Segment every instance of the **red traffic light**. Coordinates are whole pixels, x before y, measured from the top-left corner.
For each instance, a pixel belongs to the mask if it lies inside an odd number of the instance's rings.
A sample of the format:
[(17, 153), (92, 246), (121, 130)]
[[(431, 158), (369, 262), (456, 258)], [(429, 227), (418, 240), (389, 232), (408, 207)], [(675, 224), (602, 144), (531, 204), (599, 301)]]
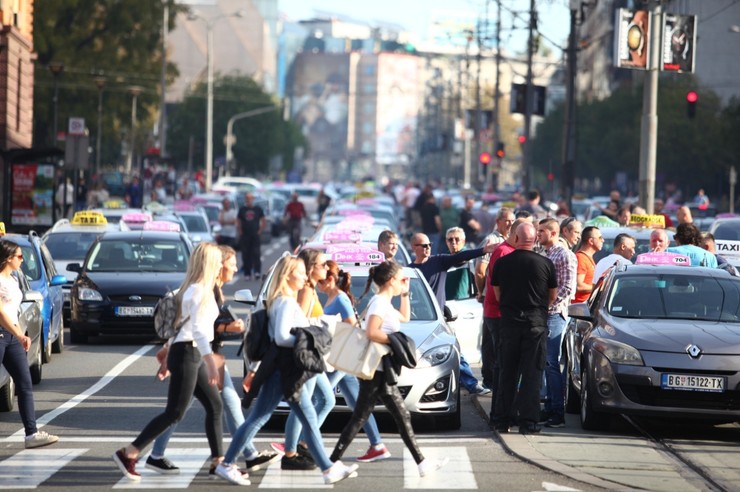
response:
[(698, 99), (698, 96), (696, 92), (694, 91), (689, 91), (686, 96), (686, 100), (690, 103), (696, 103)]
[(519, 135), (518, 138), (518, 140), (520, 144), (524, 144), (526, 141), (526, 136), (522, 135)]
[(555, 177), (554, 173), (550, 172), (547, 175), (547, 180), (550, 181), (554, 181)]
[(482, 152), (479, 157), (479, 162), (484, 165), (488, 165), (491, 161), (492, 157), (490, 153), (486, 152)]

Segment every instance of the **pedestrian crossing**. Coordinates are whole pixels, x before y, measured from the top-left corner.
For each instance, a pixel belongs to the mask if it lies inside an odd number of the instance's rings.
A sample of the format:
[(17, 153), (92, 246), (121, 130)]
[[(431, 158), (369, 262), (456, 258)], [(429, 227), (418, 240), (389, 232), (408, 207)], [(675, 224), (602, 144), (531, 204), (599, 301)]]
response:
[[(101, 457), (98, 448), (85, 447), (81, 439), (67, 442), (70, 448), (64, 448), (57, 446), (20, 451), (0, 462), (0, 490), (33, 489), (48, 485), (54, 486), (54, 475), (58, 473), (80, 473), (80, 469), (87, 468), (85, 475), (95, 474), (103, 485), (110, 476), (110, 487), (117, 489), (187, 489), (197, 479), (201, 487), (210, 462), (210, 453), (208, 447), (199, 442), (172, 442), (166, 453), (168, 458), (180, 468), (181, 472), (177, 475), (161, 475), (145, 467), (146, 456), (142, 456), (137, 466), (137, 470), (143, 478), (139, 483), (124, 478), (116, 468), (110, 455), (115, 448), (114, 444), (109, 455)], [(360, 465), (358, 478), (351, 479), (367, 485), (369, 480), (398, 480), (396, 489), (416, 490), (421, 489), (477, 490), (478, 486), (467, 447), (463, 445), (430, 446), (428, 441), (420, 443), (425, 457), (429, 459), (449, 458), (449, 463), (439, 472), (432, 477), (419, 478), (417, 465), (399, 438), (384, 441), (393, 456), (388, 460)], [(266, 470), (251, 474), (252, 487), (264, 489), (326, 489), (334, 486), (324, 484), (320, 471), (281, 471), (279, 460)], [(99, 463), (109, 459), (110, 469), (95, 467), (84, 462)], [(466, 444), (483, 445), (487, 440), (474, 438), (465, 440)], [(344, 460), (349, 463), (354, 461), (354, 455), (349, 453)], [(361, 447), (354, 450), (361, 453)]]

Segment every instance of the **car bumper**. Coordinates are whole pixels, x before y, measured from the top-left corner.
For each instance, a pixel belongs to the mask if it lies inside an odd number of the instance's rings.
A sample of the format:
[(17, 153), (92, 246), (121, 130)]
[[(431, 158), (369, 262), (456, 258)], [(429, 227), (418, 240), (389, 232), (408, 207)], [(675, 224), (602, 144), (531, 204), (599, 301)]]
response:
[(87, 335), (110, 334), (155, 335), (153, 316), (116, 316), (113, 305), (95, 305), (91, 303), (87, 303), (73, 307), (71, 314), (71, 321), (70, 326), (72, 330), (79, 334)]

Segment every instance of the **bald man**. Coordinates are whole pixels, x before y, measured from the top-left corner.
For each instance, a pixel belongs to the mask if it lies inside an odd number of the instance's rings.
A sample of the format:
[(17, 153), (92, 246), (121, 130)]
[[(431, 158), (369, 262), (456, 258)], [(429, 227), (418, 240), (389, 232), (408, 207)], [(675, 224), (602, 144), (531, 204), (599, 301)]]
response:
[(511, 421), (512, 416), (518, 415), (519, 433), (524, 434), (538, 433), (542, 428), (537, 424), (540, 416), (540, 388), (542, 381), (546, 349), (548, 308), (557, 298), (557, 278), (554, 264), (550, 259), (533, 251), (536, 235), (535, 225), (524, 223), (517, 227), (515, 234), (516, 250), (497, 260), (493, 266), (491, 281), (495, 296), (499, 300), (501, 312), (500, 345), (500, 374), (495, 399), (495, 412), (492, 424), (498, 432), (508, 432), (511, 425), (516, 423)]

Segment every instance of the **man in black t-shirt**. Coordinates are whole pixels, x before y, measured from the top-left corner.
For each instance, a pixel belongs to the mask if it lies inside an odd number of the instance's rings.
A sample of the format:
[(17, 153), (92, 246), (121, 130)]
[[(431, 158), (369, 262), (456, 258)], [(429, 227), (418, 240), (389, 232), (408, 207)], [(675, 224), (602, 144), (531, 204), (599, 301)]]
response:
[(459, 225), (463, 230), (470, 249), (474, 249), (478, 241), (478, 237), (479, 233), (489, 231), (481, 231), (481, 227), (480, 224), (474, 216), (472, 211), (475, 201), (472, 196), (467, 196), (465, 203), (464, 208), (460, 210), (460, 214)]
[(261, 248), (260, 237), (266, 225), (266, 218), (263, 209), (259, 206), (254, 204), (254, 195), (250, 192), (245, 193), (245, 204), (238, 210), (237, 230), (242, 256), (245, 280), (250, 281), (254, 273), (254, 279), (259, 279), (261, 274)]
[(427, 235), (430, 242), (435, 246), (441, 239), (441, 220), (439, 207), (437, 206), (435, 196), (430, 192), (426, 197), (426, 201), (420, 206), (419, 211), (421, 222), (422, 231), (421, 232)]
[(525, 434), (539, 432), (540, 392), (546, 355), (548, 306), (555, 301), (557, 293), (557, 279), (554, 265), (550, 259), (533, 251), (536, 234), (535, 226), (530, 223), (523, 223), (516, 229), (515, 238), (517, 250), (498, 259), (492, 269), (491, 284), (501, 309), (501, 325), (499, 334), (500, 348), (500, 371), (495, 400), (493, 425), (498, 432), (507, 432), (514, 419), (518, 419), (520, 433)]

